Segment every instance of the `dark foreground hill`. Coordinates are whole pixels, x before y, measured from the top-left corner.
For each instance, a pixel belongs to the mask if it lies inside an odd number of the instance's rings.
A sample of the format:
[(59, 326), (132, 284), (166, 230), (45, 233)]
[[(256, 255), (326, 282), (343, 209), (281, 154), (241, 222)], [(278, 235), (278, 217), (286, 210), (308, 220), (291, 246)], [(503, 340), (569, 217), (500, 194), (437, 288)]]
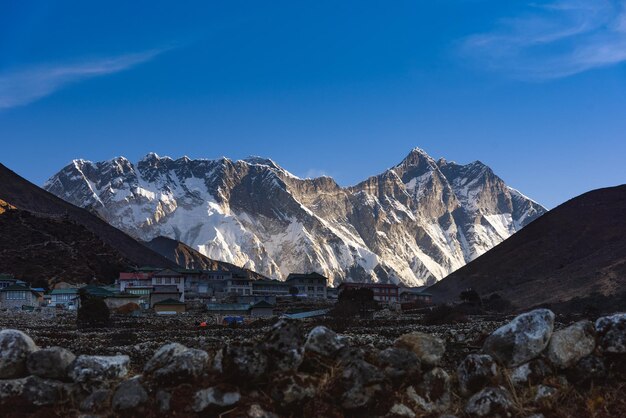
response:
[(0, 272), (12, 273), (19, 278), (28, 279), (55, 278), (76, 282), (89, 280), (93, 277), (108, 280), (113, 279), (120, 270), (136, 266), (148, 265), (160, 267), (176, 267), (175, 263), (156, 253), (86, 210), (74, 206), (36, 186), (0, 164), (0, 198), (4, 203), (0, 215)]
[(580, 301), (581, 306), (589, 300), (615, 304), (618, 297), (621, 301), (626, 288), (626, 184), (616, 187), (594, 190), (573, 199), (548, 212), (499, 245), (431, 287), (435, 300), (440, 302), (454, 300), (465, 289), (472, 288), (484, 296), (497, 293), (513, 302), (516, 306), (521, 308), (545, 304), (557, 304), (567, 301)]
[(145, 243), (146, 246), (184, 268), (191, 269), (223, 270), (250, 277), (257, 278), (257, 279), (266, 277), (249, 269), (242, 268), (232, 264), (220, 261), (214, 260), (204, 255), (185, 244), (176, 240), (170, 238), (159, 236), (150, 241)]

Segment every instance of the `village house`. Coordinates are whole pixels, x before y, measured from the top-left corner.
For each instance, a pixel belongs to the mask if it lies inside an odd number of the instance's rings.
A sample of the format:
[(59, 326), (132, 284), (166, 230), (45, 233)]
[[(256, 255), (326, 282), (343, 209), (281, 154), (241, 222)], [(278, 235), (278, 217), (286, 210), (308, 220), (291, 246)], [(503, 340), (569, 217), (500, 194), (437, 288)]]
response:
[(417, 303), (425, 305), (432, 305), (432, 294), (425, 291), (426, 286), (422, 286), (420, 287), (416, 287), (410, 288), (408, 287), (399, 289), (399, 296), (400, 302), (405, 303)]
[(250, 303), (232, 303), (228, 304), (214, 303), (210, 303), (206, 305), (207, 309), (207, 313), (211, 314), (224, 315), (247, 315), (249, 311), (250, 307)]
[(16, 284), (17, 280), (15, 279), (13, 275), (2, 273), (4, 274), (0, 274), (0, 289), (2, 289)]
[(135, 272), (121, 272), (117, 282), (119, 286), (119, 291), (121, 292), (130, 291), (131, 288), (152, 288), (152, 272), (133, 271)]
[(26, 286), (18, 284), (14, 284), (0, 289), (0, 306), (3, 308), (17, 308), (30, 307), (32, 308), (40, 306), (43, 301), (43, 295), (33, 290)]
[(290, 274), (285, 281), (289, 288), (294, 287), (298, 289), (298, 296), (313, 299), (327, 299), (327, 285), (328, 279), (320, 274), (315, 272), (307, 274)]
[(181, 314), (186, 312), (186, 304), (175, 299), (166, 299), (155, 303), (153, 307), (155, 312), (156, 313), (162, 315), (170, 315)]
[(54, 288), (50, 293), (50, 306), (55, 307), (60, 306), (71, 310), (75, 310), (79, 308), (80, 304), (79, 289), (77, 288)]
[(226, 285), (225, 289), (227, 294), (234, 295), (252, 295), (253, 287), (253, 280), (248, 278), (236, 275), (233, 275), (232, 278), (226, 280)]
[(155, 288), (163, 286), (174, 286), (177, 290), (180, 295), (178, 299), (182, 302), (186, 301), (185, 300), (185, 280), (184, 275), (176, 271), (170, 269), (166, 269), (157, 272), (152, 275), (152, 284)]
[(208, 270), (210, 271), (198, 271), (201, 273), (189, 275), (185, 278), (185, 297), (193, 299), (207, 299), (226, 292), (227, 282), (232, 279), (232, 273), (220, 270), (214, 271)]
[(399, 300), (399, 288), (396, 284), (373, 283), (347, 282), (339, 284), (338, 288), (339, 296), (345, 289), (359, 289), (364, 288), (372, 290), (374, 296), (374, 300), (383, 304), (388, 304), (397, 303)]
[(252, 281), (252, 294), (256, 296), (270, 295), (273, 296), (289, 296), (289, 284), (282, 281), (277, 280), (265, 279), (260, 279), (258, 280)]
[(268, 302), (264, 301), (260, 301), (250, 305), (249, 315), (253, 317), (270, 317), (274, 316), (274, 305)]
[(156, 303), (165, 300), (169, 299), (173, 299), (178, 301), (183, 302), (181, 293), (176, 285), (161, 285), (157, 286), (154, 286), (153, 290), (150, 295), (150, 307), (153, 308)]

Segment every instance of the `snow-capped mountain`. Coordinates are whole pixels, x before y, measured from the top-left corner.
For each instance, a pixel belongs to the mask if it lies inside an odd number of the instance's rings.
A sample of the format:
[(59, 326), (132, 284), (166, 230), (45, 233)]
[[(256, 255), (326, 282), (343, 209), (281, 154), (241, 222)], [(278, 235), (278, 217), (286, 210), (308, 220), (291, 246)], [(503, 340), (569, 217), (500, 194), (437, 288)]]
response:
[(283, 278), (291, 272), (317, 271), (326, 275), (336, 284), (343, 280), (357, 281), (364, 280), (402, 282), (408, 285), (430, 284), (462, 266), (502, 241), (545, 212), (544, 208), (508, 186), (486, 166), (478, 161), (465, 165), (433, 159), (417, 147), (398, 165), (353, 187), (341, 188), (330, 176), (304, 180), (291, 174), (269, 159), (253, 157), (238, 161), (223, 158), (214, 160), (160, 157), (152, 152), (135, 164), (122, 157), (95, 163), (77, 159), (46, 182), (45, 189), (76, 205), (93, 210), (113, 225), (141, 240), (148, 241), (158, 236), (166, 236), (184, 242), (209, 257), (239, 265), (276, 278)]

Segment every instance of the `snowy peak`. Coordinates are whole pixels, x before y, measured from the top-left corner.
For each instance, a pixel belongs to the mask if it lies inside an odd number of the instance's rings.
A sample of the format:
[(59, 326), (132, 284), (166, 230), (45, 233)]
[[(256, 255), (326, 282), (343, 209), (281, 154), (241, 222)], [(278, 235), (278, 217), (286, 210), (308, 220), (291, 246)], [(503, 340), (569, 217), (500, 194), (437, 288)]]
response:
[(252, 156), (238, 161), (223, 158), (212, 160), (162, 157), (152, 152), (134, 164), (122, 157), (96, 163), (76, 159), (44, 184), (47, 190), (76, 205), (91, 208), (113, 225), (145, 242), (162, 235), (181, 241), (211, 258), (243, 266), (275, 278), (285, 278), (290, 272), (317, 271), (326, 275), (335, 283), (360, 280), (401, 282), (410, 285), (430, 283), (440, 279), (497, 244), (543, 213), (543, 208), (507, 185), (486, 166), (478, 161), (465, 165), (433, 159), (422, 149), (414, 148), (400, 164), (352, 187), (342, 188), (331, 178), (299, 179), (268, 158)]

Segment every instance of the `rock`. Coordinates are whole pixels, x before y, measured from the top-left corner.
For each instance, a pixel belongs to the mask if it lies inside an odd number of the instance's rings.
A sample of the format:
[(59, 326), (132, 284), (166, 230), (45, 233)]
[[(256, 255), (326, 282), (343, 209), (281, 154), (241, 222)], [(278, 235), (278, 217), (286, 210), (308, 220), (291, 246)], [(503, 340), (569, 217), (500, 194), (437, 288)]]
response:
[(512, 415), (513, 405), (513, 400), (510, 394), (502, 387), (488, 387), (473, 395), (468, 401), (465, 408), (465, 411), (468, 415), (478, 417), (509, 417)]
[(195, 412), (201, 412), (212, 406), (217, 407), (226, 407), (234, 405), (240, 401), (241, 396), (238, 390), (235, 387), (217, 386), (197, 391), (194, 397), (194, 402), (192, 408)]
[(363, 360), (353, 360), (344, 365), (339, 378), (341, 390), (343, 393), (341, 397), (341, 404), (344, 408), (349, 410), (362, 408), (375, 402), (382, 394), (386, 388), (384, 374), (371, 364)]
[(68, 369), (76, 357), (72, 352), (60, 347), (52, 347), (32, 352), (28, 357), (27, 363), (27, 367), (30, 374), (44, 378), (63, 380), (68, 379)]
[(35, 376), (30, 376), (24, 381), (23, 395), (26, 400), (34, 405), (40, 406), (53, 405), (60, 403), (64, 397), (65, 390), (63, 383), (58, 381), (45, 379)]
[(148, 394), (141, 383), (140, 378), (136, 377), (135, 378), (122, 382), (116, 389), (112, 399), (112, 408), (116, 411), (124, 411), (136, 409), (148, 401)]
[(310, 376), (303, 374), (296, 374), (282, 377), (272, 382), (270, 395), (274, 401), (283, 406), (300, 403), (308, 399), (314, 398), (317, 393), (318, 381)]
[(558, 394), (558, 390), (556, 388), (549, 386), (544, 385), (540, 385), (537, 387), (537, 391), (534, 399), (536, 403), (537, 402), (543, 402), (554, 398)]
[(250, 344), (232, 344), (223, 350), (224, 352), (222, 362), (223, 376), (228, 380), (234, 383), (252, 383), (260, 378), (264, 377), (269, 368), (269, 360), (267, 356), (256, 347)]
[(626, 312), (614, 315), (598, 318), (595, 325), (599, 338), (598, 345), (603, 352), (612, 353), (626, 353)]
[(532, 385), (540, 383), (545, 378), (552, 374), (552, 370), (544, 360), (540, 359), (536, 359), (521, 365), (511, 370), (511, 380), (515, 385), (522, 386)]
[(470, 354), (462, 361), (457, 370), (460, 390), (463, 395), (468, 396), (480, 390), (485, 387), (495, 384), (498, 374), (497, 365), (492, 357), (486, 354)]
[(570, 382), (580, 385), (585, 385), (590, 383), (599, 382), (607, 378), (607, 369), (602, 358), (594, 355), (590, 355), (583, 358), (567, 371), (567, 377)]
[(342, 338), (333, 331), (323, 326), (317, 326), (308, 334), (305, 345), (305, 351), (312, 352), (327, 357), (333, 357), (339, 350), (345, 346)]
[(428, 413), (442, 412), (448, 409), (451, 404), (451, 396), (450, 389), (451, 385), (449, 376), (442, 368), (435, 368), (423, 375), (422, 381), (416, 387), (410, 386), (407, 390), (407, 396), (421, 409)]
[(84, 399), (80, 404), (80, 411), (85, 412), (97, 412), (101, 410), (108, 409), (110, 402), (111, 397), (113, 392), (108, 389), (97, 389)]
[(164, 413), (166, 413), (170, 411), (170, 407), (171, 395), (170, 393), (164, 390), (158, 390), (155, 397), (158, 407), (159, 412)]
[(77, 357), (70, 367), (69, 372), (69, 377), (75, 382), (81, 384), (84, 388), (104, 386), (113, 380), (121, 379), (128, 374), (129, 357), (125, 355), (111, 356), (94, 356), (82, 355)]
[(418, 332), (401, 335), (395, 342), (396, 347), (408, 350), (414, 352), (420, 360), (421, 364), (433, 367), (438, 365), (445, 351), (445, 345), (442, 340), (432, 335)]
[(404, 380), (419, 377), (421, 370), (420, 360), (414, 352), (397, 348), (387, 348), (379, 353), (377, 361), (378, 366), (383, 369), (384, 373), (396, 384), (400, 383)]
[(0, 331), (0, 379), (10, 379), (25, 376), (27, 372), (27, 359), (30, 354), (38, 349), (36, 345), (30, 337), (21, 331), (9, 329)]
[(44, 379), (34, 376), (30, 376), (25, 378), (11, 379), (0, 380), (0, 401), (11, 398), (19, 398), (28, 403), (38, 406), (42, 406), (53, 405), (64, 401), (66, 391), (63, 383), (57, 381)]
[(171, 385), (197, 379), (202, 376), (208, 366), (209, 355), (206, 351), (195, 349), (191, 349), (177, 343), (170, 343), (161, 347), (147, 363), (144, 368), (144, 373), (151, 378), (165, 384)]
[(247, 413), (246, 417), (249, 418), (280, 418), (276, 414), (266, 411), (258, 404), (252, 404), (247, 411)]
[(410, 418), (414, 418), (417, 416), (416, 415), (410, 408), (403, 404), (395, 403), (392, 407), (389, 412), (389, 415), (393, 416)]
[(545, 349), (548, 344), (553, 331), (554, 323), (554, 313), (546, 309), (538, 309), (533, 311), (520, 315), (512, 321), (493, 332), (485, 341), (483, 347), (483, 351), (491, 356), (499, 363), (509, 368), (517, 366), (526, 362), (538, 356)]
[(10, 398), (20, 396), (22, 395), (27, 378), (21, 378), (17, 379), (6, 379), (0, 380), (0, 401)]
[(283, 320), (277, 321), (261, 344), (261, 350), (271, 364), (271, 368), (283, 371), (296, 370), (303, 360), (305, 338), (299, 323), (297, 321)]
[(555, 366), (563, 369), (572, 366), (582, 358), (592, 353), (595, 348), (595, 330), (591, 321), (580, 321), (564, 329), (554, 332), (550, 340), (547, 351), (547, 355), (551, 363)]

